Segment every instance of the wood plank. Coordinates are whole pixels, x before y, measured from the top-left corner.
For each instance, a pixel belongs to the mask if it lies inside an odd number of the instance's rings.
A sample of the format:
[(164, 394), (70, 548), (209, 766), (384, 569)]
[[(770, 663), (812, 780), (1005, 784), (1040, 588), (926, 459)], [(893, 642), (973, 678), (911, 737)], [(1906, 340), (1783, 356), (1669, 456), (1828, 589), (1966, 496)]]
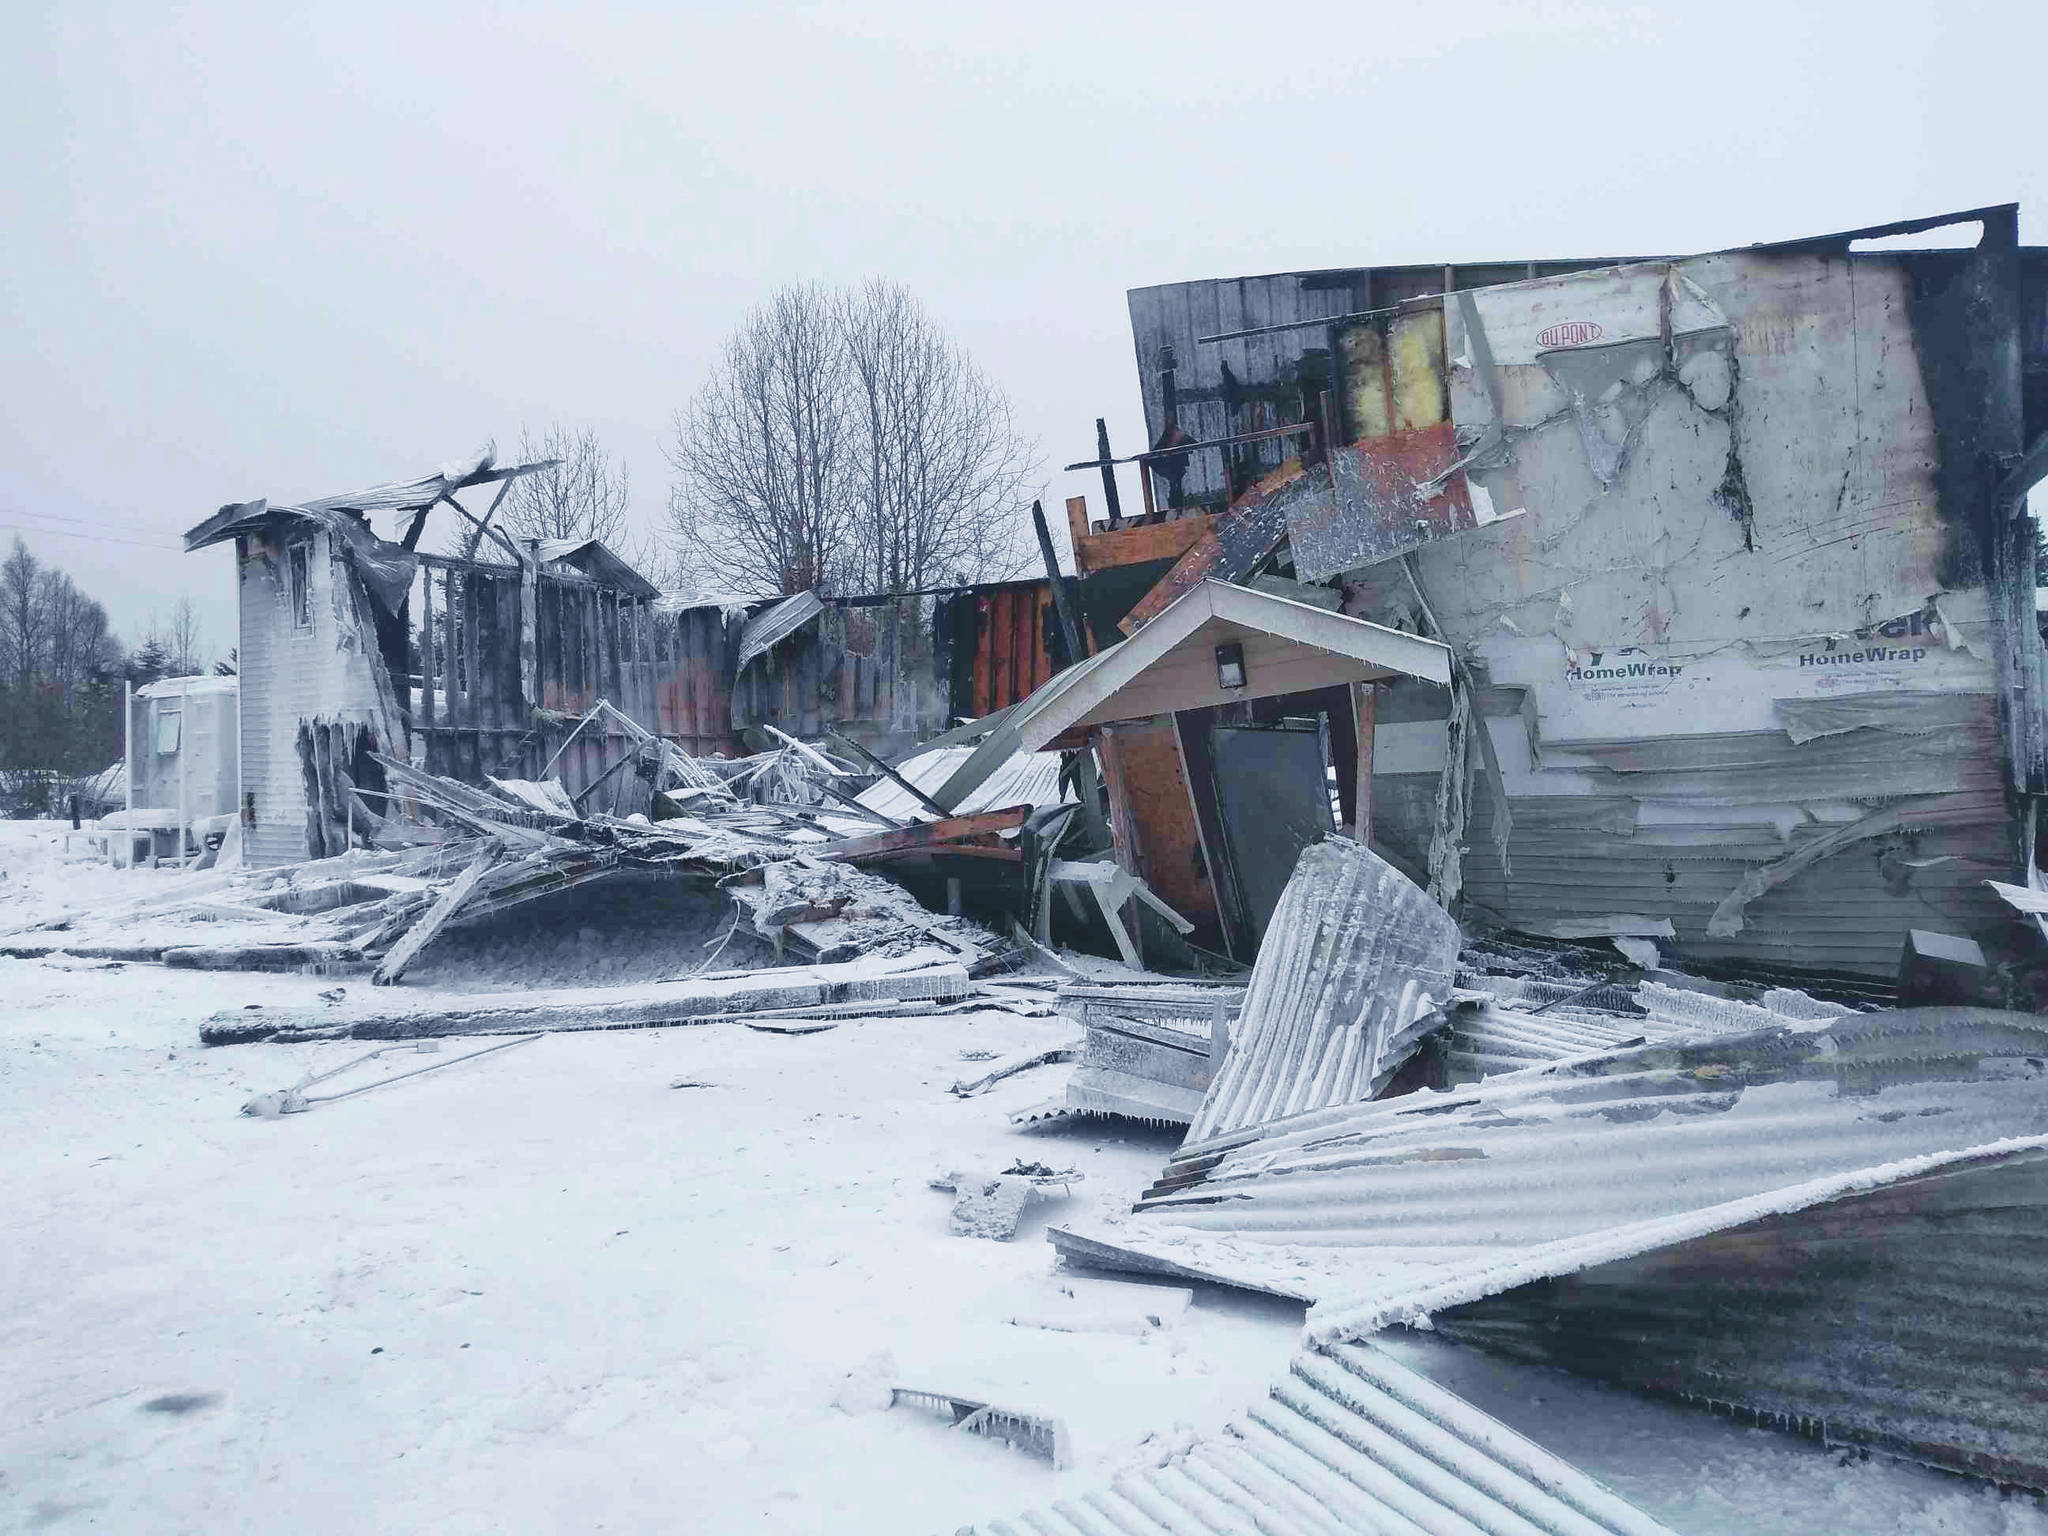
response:
[(590, 709), (602, 693), (595, 593), (587, 589), (575, 589), (579, 634), (581, 642), (581, 689), (578, 706), (579, 712)]
[(1024, 855), (1020, 849), (1005, 846), (997, 847), (972, 844), (948, 844), (942, 846), (899, 849), (861, 856), (861, 863), (879, 863), (914, 857), (927, 858), (962, 857), (1009, 863), (1023, 863)]
[(516, 715), (522, 730), (529, 724), (532, 710), (541, 703), (541, 677), (539, 647), (539, 616), (537, 560), (529, 550), (529, 557), (522, 562), (519, 578), (519, 694)]
[(1374, 732), (1378, 686), (1371, 683), (1354, 683), (1351, 688), (1356, 737), (1355, 837), (1360, 843), (1369, 845), (1372, 837)]
[(999, 833), (1019, 828), (1030, 813), (1030, 806), (1017, 806), (1001, 810), (919, 824), (902, 830), (843, 840), (822, 849), (816, 856), (828, 860), (843, 861), (880, 853), (904, 851), (945, 851), (941, 845), (970, 837)]
[(396, 983), (417, 956), (471, 895), (484, 876), (503, 857), (504, 845), (495, 838), (483, 843), (470, 865), (440, 895), (422, 918), (398, 940), (372, 973), (373, 985), (391, 985)]
[(434, 572), (432, 567), (423, 567), (421, 575), (423, 589), (422, 622), (420, 637), (421, 659), (421, 696), (419, 717), (426, 727), (432, 728), (437, 721), (436, 685), (434, 659), (436, 651), (435, 614), (433, 600)]
[(1170, 522), (1127, 525), (1120, 530), (1086, 535), (1075, 547), (1076, 573), (1084, 575), (1121, 566), (1155, 560), (1180, 558), (1215, 523), (1217, 514), (1202, 513)]
[(460, 672), (459, 617), (460, 577), (452, 569), (443, 572), (443, 613), (444, 721), (452, 728), (459, 723), (460, 699)]
[[(1125, 736), (1130, 727), (1107, 725), (1100, 732), (1102, 773), (1108, 793), (1112, 849), (1117, 868), (1132, 876), (1142, 878), (1142, 832), (1131, 800), (1130, 765), (1127, 759)], [(1128, 963), (1142, 967), (1141, 952), (1133, 950), (1101, 887), (1096, 887), (1096, 897)]]
[(1071, 545), (1076, 554), (1089, 534), (1086, 496), (1067, 497), (1065, 504), (1069, 523)]
[(595, 595), (601, 625), (601, 641), (605, 654), (605, 676), (608, 695), (618, 700), (620, 709), (630, 711), (630, 701), (627, 696), (621, 643), (619, 603), (616, 595), (601, 591)]
[[(480, 658), (480, 639), (478, 631), (478, 590), (482, 580), (473, 571), (464, 574), (461, 634), (465, 666), (464, 725), (473, 729), (479, 727), (482, 702), (479, 670)], [(481, 766), (472, 762), (470, 777), (474, 778)]]
[(1015, 690), (1014, 643), (1014, 609), (1005, 591), (997, 590), (988, 596), (989, 648), (991, 657), (992, 683), (991, 707), (1001, 707), (1016, 701), (1021, 695)]
[(1120, 919), (1117, 902), (1107, 887), (1099, 884), (1088, 885), (1100, 909), (1102, 916), (1125, 963), (1136, 969), (1144, 969), (1142, 953)]
[[(495, 733), (503, 729), (509, 714), (505, 698), (505, 678), (516, 658), (516, 647), (506, 645), (503, 621), (503, 584), (495, 578), (477, 578), (476, 582), (480, 693), (479, 728)], [(493, 741), (483, 756), (493, 764), (498, 760), (498, 745)]]
[(991, 677), (990, 652), (988, 643), (990, 598), (984, 593), (971, 597), (967, 610), (975, 629), (971, 668), (972, 713), (984, 716), (1006, 706), (994, 702)]

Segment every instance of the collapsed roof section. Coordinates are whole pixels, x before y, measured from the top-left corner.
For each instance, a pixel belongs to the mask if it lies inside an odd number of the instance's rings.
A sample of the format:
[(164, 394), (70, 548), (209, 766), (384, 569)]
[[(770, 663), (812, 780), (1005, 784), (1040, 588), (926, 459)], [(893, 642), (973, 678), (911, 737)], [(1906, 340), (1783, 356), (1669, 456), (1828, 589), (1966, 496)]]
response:
[(660, 589), (597, 538), (559, 538), (539, 540), (533, 547), (533, 555), (542, 567), (559, 574), (570, 571), (580, 572), (606, 588), (643, 600), (655, 600), (662, 595)]
[(1640, 1047), (1492, 1078), (1481, 1085), (1342, 1106), (1271, 1122), (1219, 1153), (1195, 1148), (1172, 1164), (1114, 1240), (1140, 1250), (1210, 1257), (1210, 1275), (1260, 1290), (1276, 1274), (1334, 1306), (1465, 1263), (1493, 1264), (1547, 1245), (1801, 1184), (1812, 1178), (2048, 1132), (2048, 1105), (2029, 1060), (2048, 1051), (2048, 1026), (2038, 1016), (1938, 1009), (1859, 1015)]
[[(2048, 1101), (2040, 1092), (2048, 1028), (2041, 1017), (1966, 1008), (1840, 1016), (1618, 1051), (1496, 1077), (1480, 1085), (1307, 1113), (1269, 1123), (1224, 1149), (1186, 1147), (1127, 1219), (1051, 1234), (1064, 1255), (1090, 1265), (1209, 1279), (1315, 1302), (1308, 1338), (1324, 1346), (1406, 1322), (1642, 1387), (1737, 1406), (1768, 1419), (1976, 1474), (2048, 1488), (2048, 1433), (2030, 1406), (2048, 1372), (2038, 1321), (2048, 1300), (2034, 1250), (2048, 1175)], [(1767, 1317), (1774, 1347), (1758, 1348), (1756, 1318)]]

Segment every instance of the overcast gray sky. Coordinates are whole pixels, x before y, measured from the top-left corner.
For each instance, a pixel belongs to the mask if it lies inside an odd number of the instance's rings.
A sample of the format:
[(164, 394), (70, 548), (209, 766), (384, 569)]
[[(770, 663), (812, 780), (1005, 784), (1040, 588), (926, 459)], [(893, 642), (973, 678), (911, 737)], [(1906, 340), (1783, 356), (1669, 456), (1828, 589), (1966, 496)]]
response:
[(1090, 454), (1096, 414), (1133, 450), (1141, 424), (1124, 291), (1155, 282), (1309, 267), (1710, 249), (2019, 198), (2029, 244), (2046, 240), (2038, 85), (2048, 6), (2026, 3), (1727, 4), (1111, 5), (795, 7), (702, 17), (691, 7), (214, 4), (184, 9), (15, 0), (1, 9), (0, 540), (17, 532), (107, 604), (126, 639), (185, 593), (200, 603), (211, 650), (233, 643), (231, 555), (180, 553), (176, 535), (227, 500), (303, 498), (417, 473), (555, 418), (592, 426), (630, 463), (639, 521), (660, 521), (668, 482), (660, 438), (741, 314), (784, 281), (888, 275), (909, 284), (1005, 387), (1043, 450), (1051, 498), (1100, 487), (1056, 467)]

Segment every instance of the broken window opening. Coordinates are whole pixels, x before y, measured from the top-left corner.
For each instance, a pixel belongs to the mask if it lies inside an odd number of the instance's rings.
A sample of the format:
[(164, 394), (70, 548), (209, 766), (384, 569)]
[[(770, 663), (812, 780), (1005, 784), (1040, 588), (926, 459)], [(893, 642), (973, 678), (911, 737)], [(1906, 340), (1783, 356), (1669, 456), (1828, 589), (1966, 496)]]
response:
[(311, 594), (310, 590), (311, 540), (298, 540), (287, 547), (287, 563), (290, 606), (295, 629), (309, 630), (313, 627)]

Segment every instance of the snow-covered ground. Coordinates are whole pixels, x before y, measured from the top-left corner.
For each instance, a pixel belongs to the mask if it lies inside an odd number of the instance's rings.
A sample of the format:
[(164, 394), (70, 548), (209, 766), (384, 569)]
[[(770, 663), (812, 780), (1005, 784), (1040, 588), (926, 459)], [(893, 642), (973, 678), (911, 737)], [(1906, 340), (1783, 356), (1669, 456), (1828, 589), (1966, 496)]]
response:
[[(1058, 1302), (1046, 1221), (1126, 1204), (1156, 1173), (1176, 1138), (1097, 1122), (1030, 1135), (1010, 1130), (1008, 1112), (1057, 1093), (1064, 1067), (1034, 1071), (963, 1101), (947, 1085), (983, 1070), (967, 1053), (1009, 1054), (1072, 1036), (1069, 1024), (997, 1014), (858, 1021), (796, 1037), (725, 1026), (546, 1037), (280, 1119), (241, 1116), (245, 1100), (363, 1056), (363, 1043), (201, 1049), (198, 1024), (249, 1002), (318, 1005), (334, 979), (175, 971), (55, 957), (0, 962), (0, 1526), (50, 1531), (942, 1531), (1081, 1491), (1184, 1425), (1204, 1432), (1266, 1391), (1296, 1345), (1300, 1309), (1207, 1289), (1179, 1322), (1147, 1332), (1055, 1332), (1009, 1322)], [(1881, 1460), (1862, 1461), (1420, 1338), (1394, 1342), (1408, 1358), (1686, 1531), (2048, 1532), (2039, 1503)], [(408, 990), (472, 991), (502, 969), (581, 982), (647, 975), (649, 947), (674, 942), (673, 971), (694, 966), (719, 925), (687, 912), (579, 910), (572, 895), (459, 941)], [(0, 931), (72, 902), (119, 900), (190, 877), (65, 862), (52, 823), (0, 823)], [(1019, 1156), (1083, 1172), (1070, 1197), (1034, 1207), (1009, 1244), (952, 1237), (934, 1173), (1000, 1169)], [(1062, 1471), (884, 1401), (892, 1381), (988, 1398), (1063, 1418), (1076, 1459)], [(438, 1053), (392, 1052), (333, 1082), (338, 1088), (460, 1056), (490, 1042), (451, 1039)]]

